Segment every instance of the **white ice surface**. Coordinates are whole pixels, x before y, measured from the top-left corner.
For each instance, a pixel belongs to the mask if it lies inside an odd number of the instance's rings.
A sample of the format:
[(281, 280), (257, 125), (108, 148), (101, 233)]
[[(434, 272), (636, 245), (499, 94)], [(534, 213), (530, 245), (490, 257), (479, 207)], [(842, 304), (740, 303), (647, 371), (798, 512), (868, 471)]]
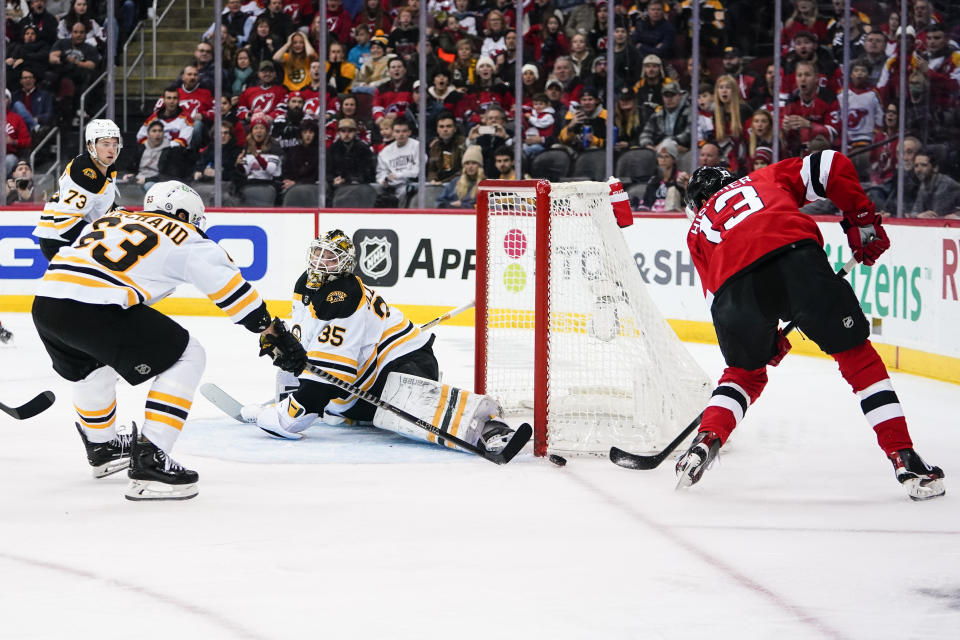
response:
[[(616, 639), (679, 638), (957, 638), (960, 630), (960, 515), (954, 491), (960, 454), (960, 387), (911, 376), (893, 374), (919, 453), (947, 471), (948, 496), (925, 504), (908, 501), (832, 360), (792, 356), (771, 373), (771, 383), (701, 484), (677, 493), (671, 461), (652, 471), (628, 471), (600, 459), (573, 459), (562, 469), (525, 453), (503, 468), (471, 456), (365, 429), (310, 429), (302, 442), (273, 441), (251, 426), (232, 423), (199, 395), (174, 457), (200, 473), (200, 496), (186, 502), (134, 503), (123, 499), (124, 474), (93, 480), (74, 429), (70, 387), (54, 375), (26, 314), (5, 314), (1, 319), (15, 334), (15, 346), (0, 348), (2, 402), (16, 406), (46, 388), (59, 396), (53, 409), (22, 423), (0, 414), (0, 639), (127, 638), (145, 639), (428, 638)], [(183, 318), (209, 355), (205, 380), (217, 383), (245, 402), (272, 395), (272, 368), (256, 356), (255, 337), (222, 318)], [(436, 347), (447, 382), (472, 386), (471, 330), (439, 327)], [(146, 387), (119, 385), (119, 419), (141, 421)], [(723, 366), (716, 346), (690, 345), (697, 358), (714, 377)]]

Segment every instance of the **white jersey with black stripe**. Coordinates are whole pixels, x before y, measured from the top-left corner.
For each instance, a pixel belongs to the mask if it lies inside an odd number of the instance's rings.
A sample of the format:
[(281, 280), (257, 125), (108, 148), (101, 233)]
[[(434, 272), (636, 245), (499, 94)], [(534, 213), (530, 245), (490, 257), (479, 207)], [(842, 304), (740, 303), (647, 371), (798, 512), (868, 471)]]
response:
[(117, 198), (117, 190), (115, 180), (116, 171), (111, 165), (104, 174), (87, 153), (82, 153), (68, 163), (59, 179), (58, 190), (45, 205), (39, 222), (33, 233), (36, 237), (69, 242), (79, 233), (83, 225), (90, 223), (111, 211)]
[[(430, 336), (425, 334), (398, 309), (388, 306), (382, 297), (364, 285), (358, 276), (350, 276), (336, 280), (316, 289), (306, 288), (306, 272), (297, 281), (292, 302), (292, 331), (298, 336), (307, 352), (310, 363), (343, 380), (366, 390), (372, 387), (386, 365), (426, 345)], [(341, 415), (356, 404), (357, 397), (331, 399), (325, 410), (328, 414)], [(299, 377), (323, 383), (323, 379), (305, 371)]]
[(242, 276), (239, 270), (222, 248), (193, 225), (159, 212), (138, 213), (117, 209), (110, 214), (95, 220), (71, 246), (62, 248), (51, 262), (38, 288), (37, 296), (73, 300), (93, 304), (115, 304), (125, 308), (138, 304), (151, 304), (170, 294), (181, 283), (191, 283), (207, 296), (236, 323), (261, 307), (263, 301), (258, 293)]

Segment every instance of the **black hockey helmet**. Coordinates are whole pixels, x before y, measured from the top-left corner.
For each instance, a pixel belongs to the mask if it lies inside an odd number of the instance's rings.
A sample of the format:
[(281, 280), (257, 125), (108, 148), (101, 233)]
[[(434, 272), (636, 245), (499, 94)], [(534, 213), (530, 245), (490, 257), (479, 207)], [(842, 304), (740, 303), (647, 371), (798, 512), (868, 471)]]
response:
[(686, 190), (686, 204), (695, 211), (699, 210), (711, 196), (725, 186), (737, 180), (730, 172), (721, 167), (702, 166), (695, 170), (689, 180)]

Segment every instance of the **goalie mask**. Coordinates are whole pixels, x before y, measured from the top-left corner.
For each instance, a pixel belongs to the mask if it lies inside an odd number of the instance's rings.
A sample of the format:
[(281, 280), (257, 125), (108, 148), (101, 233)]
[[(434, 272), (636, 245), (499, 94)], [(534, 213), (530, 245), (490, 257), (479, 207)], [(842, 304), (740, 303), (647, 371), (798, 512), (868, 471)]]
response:
[(143, 206), (145, 212), (156, 211), (173, 215), (203, 230), (205, 225), (205, 207), (202, 199), (196, 191), (179, 181), (167, 181), (154, 184), (146, 193)]
[(689, 210), (693, 209), (694, 215), (709, 200), (711, 196), (725, 186), (737, 180), (730, 172), (721, 167), (710, 167), (704, 166), (696, 169), (690, 178), (686, 190), (686, 202), (689, 218)]
[(353, 242), (341, 230), (335, 229), (312, 241), (308, 250), (307, 263), (307, 288), (318, 289), (328, 282), (352, 274), (355, 266), (355, 250)]

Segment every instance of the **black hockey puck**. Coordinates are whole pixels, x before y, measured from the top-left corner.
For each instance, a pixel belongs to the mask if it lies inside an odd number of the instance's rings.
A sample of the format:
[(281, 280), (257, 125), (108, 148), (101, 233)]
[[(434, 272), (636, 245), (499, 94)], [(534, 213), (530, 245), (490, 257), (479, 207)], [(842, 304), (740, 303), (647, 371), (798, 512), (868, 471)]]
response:
[(562, 467), (566, 465), (567, 461), (566, 459), (558, 455), (554, 454), (549, 454), (548, 459), (550, 462), (558, 466)]

